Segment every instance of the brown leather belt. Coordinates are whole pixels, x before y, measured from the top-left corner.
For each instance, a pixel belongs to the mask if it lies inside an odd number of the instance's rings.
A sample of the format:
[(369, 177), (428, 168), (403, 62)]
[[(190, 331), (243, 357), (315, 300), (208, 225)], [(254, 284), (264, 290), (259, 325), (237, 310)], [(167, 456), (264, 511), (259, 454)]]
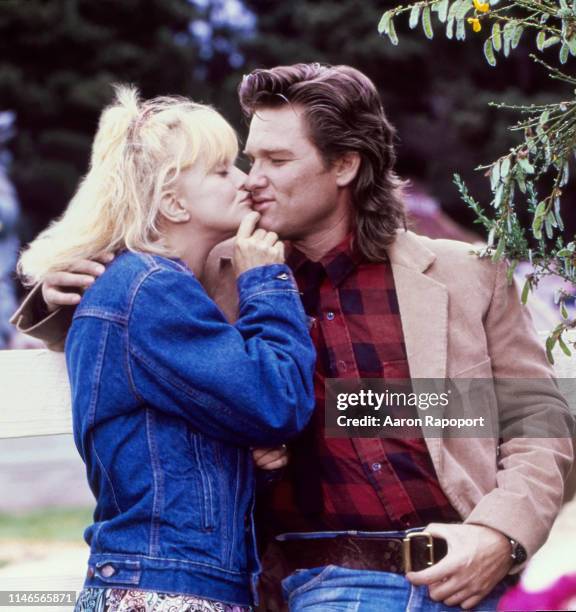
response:
[(432, 537), (428, 532), (412, 532), (403, 537), (373, 537), (345, 535), (329, 538), (299, 539), (277, 540), (291, 571), (329, 565), (336, 565), (352, 569), (380, 571), (402, 574), (412, 571), (418, 571), (433, 565), (447, 554), (447, 545), (444, 539)]

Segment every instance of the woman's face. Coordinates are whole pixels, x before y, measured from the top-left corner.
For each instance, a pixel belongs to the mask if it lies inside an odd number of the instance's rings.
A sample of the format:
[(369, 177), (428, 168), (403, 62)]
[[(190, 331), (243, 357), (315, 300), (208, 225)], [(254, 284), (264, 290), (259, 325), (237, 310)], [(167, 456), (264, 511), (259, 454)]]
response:
[(185, 170), (179, 175), (176, 186), (177, 196), (190, 214), (190, 222), (193, 227), (212, 233), (220, 235), (224, 238), (234, 234), (238, 228), (242, 219), (251, 209), (251, 203), (250, 194), (244, 188), (246, 174), (232, 164), (225, 164), (219, 165), (207, 172), (203, 164), (197, 163)]

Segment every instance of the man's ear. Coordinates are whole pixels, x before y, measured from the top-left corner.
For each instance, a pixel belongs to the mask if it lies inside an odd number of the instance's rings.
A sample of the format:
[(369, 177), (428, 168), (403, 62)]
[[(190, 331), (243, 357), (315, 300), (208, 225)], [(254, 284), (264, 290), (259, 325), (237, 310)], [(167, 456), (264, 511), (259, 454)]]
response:
[(187, 223), (190, 219), (190, 213), (181, 199), (179, 199), (174, 191), (167, 191), (161, 196), (160, 211), (161, 215), (167, 220), (173, 223)]
[(338, 187), (346, 187), (356, 178), (361, 162), (360, 153), (353, 151), (348, 151), (335, 161), (334, 166), (336, 173), (336, 179)]

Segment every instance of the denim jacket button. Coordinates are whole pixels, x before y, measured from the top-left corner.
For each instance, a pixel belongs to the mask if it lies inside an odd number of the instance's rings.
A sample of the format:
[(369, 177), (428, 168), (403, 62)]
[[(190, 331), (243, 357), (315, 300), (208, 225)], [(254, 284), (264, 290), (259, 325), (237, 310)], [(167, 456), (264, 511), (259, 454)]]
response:
[(112, 576), (116, 573), (116, 569), (112, 565), (108, 564), (103, 566), (100, 570), (101, 575), (106, 578), (108, 578)]
[(280, 280), (287, 280), (289, 279), (289, 275), (288, 274), (284, 272), (277, 275), (276, 278)]
[(94, 575), (94, 568), (90, 566), (89, 566), (87, 570), (87, 578), (92, 578)]

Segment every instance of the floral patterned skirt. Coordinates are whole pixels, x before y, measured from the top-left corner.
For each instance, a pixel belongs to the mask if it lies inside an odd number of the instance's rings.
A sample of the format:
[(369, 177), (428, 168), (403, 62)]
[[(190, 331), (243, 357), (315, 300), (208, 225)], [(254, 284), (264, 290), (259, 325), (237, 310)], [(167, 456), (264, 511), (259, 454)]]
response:
[(118, 588), (84, 588), (80, 593), (75, 608), (75, 612), (249, 612), (253, 609), (249, 607), (228, 604), (189, 595), (173, 594)]

